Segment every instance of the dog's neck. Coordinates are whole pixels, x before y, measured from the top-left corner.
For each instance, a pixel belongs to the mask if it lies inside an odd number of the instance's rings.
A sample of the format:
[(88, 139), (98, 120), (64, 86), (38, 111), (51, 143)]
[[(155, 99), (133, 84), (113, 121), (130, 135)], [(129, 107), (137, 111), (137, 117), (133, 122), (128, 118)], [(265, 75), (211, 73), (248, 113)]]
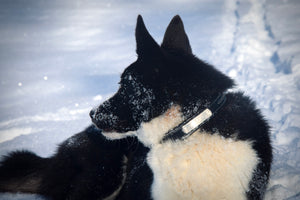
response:
[(155, 118), (148, 122), (143, 122), (137, 132), (137, 136), (140, 141), (146, 146), (150, 147), (154, 145), (163, 143), (168, 140), (174, 141), (184, 139), (188, 137), (201, 127), (201, 125), (205, 122), (214, 114), (220, 109), (226, 100), (225, 95), (219, 95), (217, 99), (216, 99), (210, 104), (208, 108), (197, 112), (192, 116), (188, 118), (184, 117), (182, 109), (179, 105), (174, 105), (169, 108), (164, 114)]
[(168, 140), (181, 140), (186, 138), (193, 134), (196, 130), (197, 130), (217, 112), (224, 104), (226, 100), (226, 98), (225, 94), (219, 94), (217, 98), (206, 108), (203, 110), (197, 112), (191, 117), (185, 120), (180, 124), (165, 134), (165, 135), (161, 141), (161, 143), (165, 142)]
[(181, 107), (178, 105), (172, 105), (165, 113), (155, 118), (148, 122), (142, 122), (142, 123), (140, 127), (137, 131), (137, 136), (140, 142), (142, 142), (145, 146), (150, 147), (154, 145), (159, 144), (161, 140), (167, 132), (175, 127), (179, 124), (184, 121), (184, 117), (182, 112), (181, 111)]

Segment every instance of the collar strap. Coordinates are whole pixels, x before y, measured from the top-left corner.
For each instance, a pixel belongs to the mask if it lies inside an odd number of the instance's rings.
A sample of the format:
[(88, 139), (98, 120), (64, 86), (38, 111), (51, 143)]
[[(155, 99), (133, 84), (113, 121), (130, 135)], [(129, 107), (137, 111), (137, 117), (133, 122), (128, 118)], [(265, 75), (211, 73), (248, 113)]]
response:
[(168, 140), (173, 140), (186, 139), (196, 131), (206, 122), (223, 106), (226, 100), (226, 96), (223, 92), (223, 94), (219, 94), (217, 98), (213, 101), (210, 106), (199, 113), (199, 112), (194, 115), (183, 122), (168, 132), (163, 138), (160, 143), (164, 143)]

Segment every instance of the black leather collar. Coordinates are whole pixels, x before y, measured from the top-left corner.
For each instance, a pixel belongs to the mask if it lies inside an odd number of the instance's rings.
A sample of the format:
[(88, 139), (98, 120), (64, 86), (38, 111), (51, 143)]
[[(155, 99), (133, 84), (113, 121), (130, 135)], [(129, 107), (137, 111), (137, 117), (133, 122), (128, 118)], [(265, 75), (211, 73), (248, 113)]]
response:
[(213, 101), (209, 107), (205, 109), (200, 112), (198, 112), (174, 128), (169, 131), (163, 138), (160, 143), (163, 143), (169, 140), (180, 140), (188, 138), (191, 135), (196, 131), (216, 113), (224, 104), (226, 100), (226, 95), (224, 92), (223, 94), (219, 94), (217, 98)]

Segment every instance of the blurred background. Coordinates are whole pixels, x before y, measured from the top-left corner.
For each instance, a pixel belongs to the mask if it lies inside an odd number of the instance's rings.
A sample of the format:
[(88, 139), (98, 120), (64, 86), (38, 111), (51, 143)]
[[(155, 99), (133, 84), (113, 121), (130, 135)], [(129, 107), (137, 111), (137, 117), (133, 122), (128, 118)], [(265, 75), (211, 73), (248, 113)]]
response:
[[(15, 149), (29, 149), (41, 156), (49, 156), (53, 154), (58, 144), (70, 136), (82, 130), (90, 124), (89, 111), (114, 93), (118, 87), (119, 77), (123, 70), (136, 59), (134, 31), (137, 15), (141, 14), (149, 31), (159, 44), (161, 43), (166, 27), (174, 15), (179, 14), (183, 20), (194, 54), (199, 58), (213, 65), (236, 81), (237, 87), (253, 98), (272, 127), (272, 138), (275, 154), (270, 183), (266, 199), (300, 199), (300, 48), (300, 0), (185, 0), (156, 0), (152, 1), (140, 0), (103, 0), (99, 1), (87, 0), (0, 0), (0, 157)], [(34, 195), (10, 194), (0, 194), (0, 199), (43, 199)]]

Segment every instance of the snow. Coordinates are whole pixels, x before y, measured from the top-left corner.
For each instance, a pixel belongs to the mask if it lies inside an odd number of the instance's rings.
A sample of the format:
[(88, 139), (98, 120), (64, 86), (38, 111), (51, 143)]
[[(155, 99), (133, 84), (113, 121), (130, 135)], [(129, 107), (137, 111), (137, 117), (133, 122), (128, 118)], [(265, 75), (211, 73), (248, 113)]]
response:
[[(79, 132), (90, 124), (89, 111), (109, 97), (118, 89), (119, 76), (125, 67), (135, 60), (135, 52), (134, 29), (137, 15), (141, 13), (149, 30), (157, 41), (161, 42), (166, 26), (174, 15), (179, 14), (183, 19), (194, 53), (200, 58), (212, 64), (225, 73), (236, 80), (237, 87), (253, 98), (271, 125), (274, 150), (274, 158), (269, 189), (265, 199), (299, 199), (300, 191), (300, 32), (300, 2), (296, 0), (227, 0), (223, 1), (213, 0), (192, 1), (187, 2), (172, 0), (144, 2), (130, 1), (73, 1), (45, 1), (37, 2), (32, 0), (24, 2), (1, 1), (0, 14), (0, 93), (0, 156), (14, 149), (29, 149), (44, 157), (53, 154), (58, 144), (75, 133)], [(18, 194), (0, 194), (0, 199), (42, 199), (38, 196)]]
[(0, 194), (0, 199), (7, 200), (11, 199), (14, 200), (47, 200), (47, 199), (43, 197), (38, 195), (28, 194), (18, 194), (2, 193), (4, 194)]

